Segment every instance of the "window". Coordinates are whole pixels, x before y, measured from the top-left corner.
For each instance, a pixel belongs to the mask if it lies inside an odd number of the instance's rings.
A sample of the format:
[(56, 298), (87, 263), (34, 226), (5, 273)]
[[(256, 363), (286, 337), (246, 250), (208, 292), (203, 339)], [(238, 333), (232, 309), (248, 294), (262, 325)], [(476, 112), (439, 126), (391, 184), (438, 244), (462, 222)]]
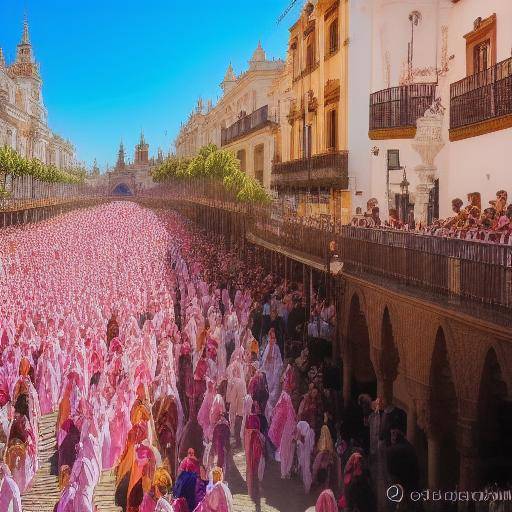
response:
[(466, 45), (466, 71), (468, 76), (481, 72), (496, 64), (496, 13), (484, 19), (478, 17), (473, 24), (473, 30), (465, 35)]
[(246, 155), (245, 150), (242, 149), (237, 151), (237, 155), (236, 156), (237, 158), (240, 162), (240, 167), (243, 172), (247, 171), (246, 170)]
[(337, 150), (337, 109), (332, 109), (327, 112), (327, 138), (326, 136), (327, 148), (329, 150)]
[(397, 149), (389, 149), (387, 152), (387, 166), (388, 170), (399, 170), (401, 169), (399, 157), (399, 150)]
[(264, 144), (258, 144), (254, 149), (254, 170), (255, 178), (263, 185), (264, 161)]
[(308, 40), (306, 51), (306, 70), (310, 70), (313, 69), (314, 65), (314, 43), (312, 38)]
[(291, 126), (290, 135), (290, 153), (289, 158), (290, 160), (294, 159), (295, 153), (295, 130), (294, 128), (295, 124), (294, 122)]
[(335, 53), (338, 49), (338, 20), (337, 18), (330, 24), (329, 29), (328, 52), (328, 53), (332, 54)]
[(303, 149), (303, 153), (305, 158), (307, 158), (311, 157), (312, 151), (312, 126), (310, 125), (306, 125), (304, 130)]
[(473, 69), (474, 73), (478, 73), (484, 71), (489, 67), (490, 63), (490, 40), (488, 39), (474, 46), (473, 51)]

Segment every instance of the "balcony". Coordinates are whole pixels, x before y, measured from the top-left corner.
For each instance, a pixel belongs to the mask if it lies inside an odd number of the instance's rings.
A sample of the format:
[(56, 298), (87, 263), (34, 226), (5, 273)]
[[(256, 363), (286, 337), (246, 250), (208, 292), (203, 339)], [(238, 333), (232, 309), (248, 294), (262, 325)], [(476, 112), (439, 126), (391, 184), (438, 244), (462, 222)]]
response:
[[(509, 246), (433, 236), (410, 232), (335, 225), (317, 220), (297, 218), (286, 220), (279, 216), (257, 211), (248, 229), (260, 240), (270, 243), (284, 251), (299, 253), (313, 261), (324, 261), (328, 259), (330, 241), (335, 241), (336, 251), (344, 266), (344, 272), (377, 282), (393, 283), (420, 295), (433, 298), (437, 302), (444, 301), (443, 297), (450, 297), (453, 305), (457, 296), (463, 306), (477, 316), (483, 315), (487, 321), (505, 317), (510, 325), (510, 312), (512, 308), (512, 292), (509, 287), (512, 276), (512, 266)], [(482, 304), (493, 305), (491, 309), (479, 309)]]
[(266, 105), (247, 115), (246, 115), (227, 128), (221, 129), (221, 146), (224, 146), (253, 131), (263, 127), (271, 121), (268, 114), (268, 105)]
[(483, 71), (467, 77), (450, 85), (450, 140), (455, 141), (503, 129), (512, 127), (512, 58), (509, 58)]
[(414, 138), (416, 130), (416, 120), (423, 116), (428, 107), (432, 104), (435, 98), (436, 83), (426, 83), (422, 84), (412, 84), (394, 87), (370, 94), (369, 117), (369, 138), (373, 140), (408, 138)]
[(348, 151), (333, 151), (327, 153), (315, 155), (307, 158), (298, 159), (274, 164), (272, 168), (271, 185), (279, 188), (298, 187), (304, 188), (307, 187), (330, 187), (344, 189), (348, 189)]

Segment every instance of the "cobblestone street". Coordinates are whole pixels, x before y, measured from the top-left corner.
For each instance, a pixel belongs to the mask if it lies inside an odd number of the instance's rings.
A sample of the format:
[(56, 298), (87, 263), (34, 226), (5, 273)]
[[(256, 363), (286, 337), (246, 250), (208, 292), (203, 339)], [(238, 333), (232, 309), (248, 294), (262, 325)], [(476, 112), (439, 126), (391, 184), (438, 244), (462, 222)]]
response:
[(275, 461), (269, 460), (266, 467), (261, 492), (262, 497), (259, 509), (248, 495), (245, 479), (246, 469), (245, 453), (242, 448), (233, 448), (233, 463), (228, 470), (227, 480), (234, 499), (234, 512), (303, 512), (309, 507), (314, 505), (318, 493), (312, 491), (310, 495), (305, 495), (303, 487), (297, 476), (287, 480), (280, 479), (280, 466)]

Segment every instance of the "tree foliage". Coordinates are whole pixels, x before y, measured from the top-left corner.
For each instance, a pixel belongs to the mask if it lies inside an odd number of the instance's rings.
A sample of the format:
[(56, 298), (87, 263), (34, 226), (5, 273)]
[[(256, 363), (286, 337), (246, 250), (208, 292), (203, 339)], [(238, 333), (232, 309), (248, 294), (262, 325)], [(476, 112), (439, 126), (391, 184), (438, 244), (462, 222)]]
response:
[(254, 202), (263, 203), (271, 201), (268, 193), (258, 181), (241, 170), (239, 161), (231, 151), (217, 148), (214, 144), (208, 144), (200, 149), (197, 155), (191, 159), (180, 158), (173, 155), (168, 158), (159, 166), (152, 171), (153, 181), (162, 182), (169, 180), (180, 180), (211, 179), (221, 182), (226, 190), (235, 196), (240, 202)]
[(58, 166), (45, 164), (36, 158), (29, 159), (22, 157), (19, 153), (9, 146), (0, 147), (0, 173), (13, 178), (28, 176), (40, 181), (50, 183), (57, 183), (74, 185), (83, 183), (85, 179), (85, 174), (82, 169), (78, 168), (66, 169), (59, 169)]

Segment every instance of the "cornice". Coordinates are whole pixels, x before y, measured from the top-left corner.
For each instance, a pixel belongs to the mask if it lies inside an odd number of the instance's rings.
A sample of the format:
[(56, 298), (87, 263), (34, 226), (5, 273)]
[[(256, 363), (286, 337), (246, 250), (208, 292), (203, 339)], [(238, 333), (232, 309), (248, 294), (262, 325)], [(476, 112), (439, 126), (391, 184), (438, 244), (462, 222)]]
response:
[(475, 327), (501, 339), (512, 342), (512, 330), (508, 327), (484, 320), (473, 315), (459, 311), (455, 309), (448, 309), (443, 305), (400, 292), (364, 279), (364, 278), (353, 275), (348, 272), (344, 272), (343, 277), (348, 280), (363, 287), (372, 289), (377, 292), (391, 297), (395, 300), (404, 301), (411, 305), (418, 307), (421, 311), (430, 312), (438, 316), (447, 317), (452, 319)]
[(510, 128), (512, 128), (512, 113), (504, 116), (499, 117), (483, 121), (469, 125), (451, 129), (449, 131), (449, 140), (453, 142), (486, 134)]
[(416, 127), (395, 127), (391, 128), (376, 129), (369, 130), (368, 135), (371, 140), (403, 139), (411, 139), (415, 137), (416, 131)]

